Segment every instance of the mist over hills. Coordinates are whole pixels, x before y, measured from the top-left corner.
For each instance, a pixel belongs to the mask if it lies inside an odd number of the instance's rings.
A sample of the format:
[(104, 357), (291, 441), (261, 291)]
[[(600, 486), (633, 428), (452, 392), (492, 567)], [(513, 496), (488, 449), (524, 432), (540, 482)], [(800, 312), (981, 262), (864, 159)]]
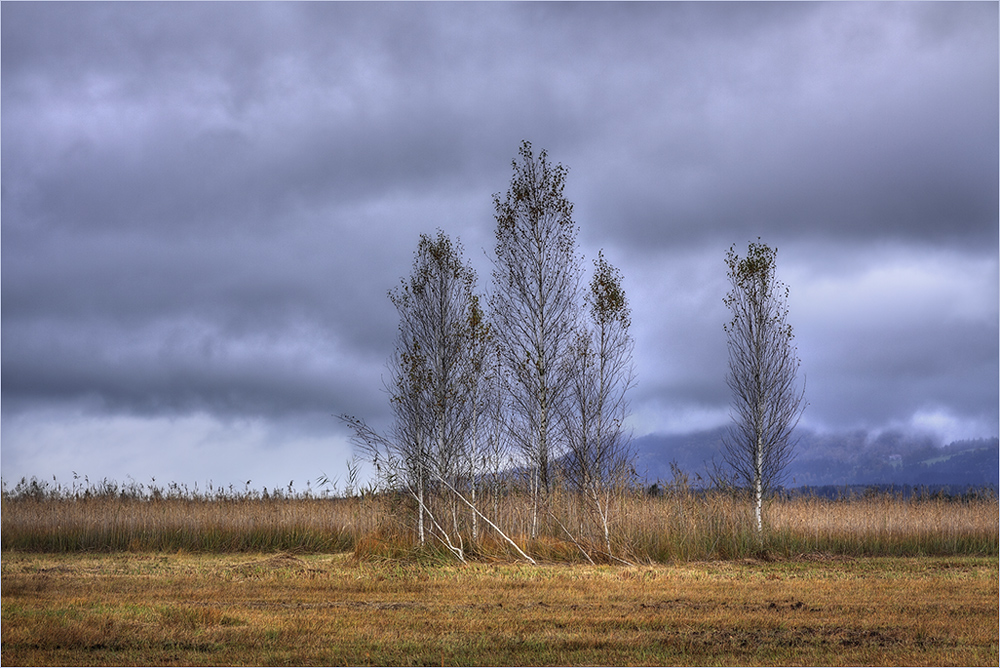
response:
[[(795, 457), (789, 466), (784, 484), (785, 488), (798, 487), (877, 485), (966, 487), (971, 486), (997, 486), (1000, 481), (1000, 441), (997, 437), (957, 441), (942, 445), (930, 436), (912, 435), (894, 431), (873, 434), (863, 431), (824, 433), (799, 430)], [(651, 482), (672, 480), (672, 462), (690, 477), (692, 484), (708, 486), (708, 472), (713, 462), (723, 463), (721, 441), (726, 428), (677, 435), (650, 434), (633, 440), (637, 456), (637, 472)]]

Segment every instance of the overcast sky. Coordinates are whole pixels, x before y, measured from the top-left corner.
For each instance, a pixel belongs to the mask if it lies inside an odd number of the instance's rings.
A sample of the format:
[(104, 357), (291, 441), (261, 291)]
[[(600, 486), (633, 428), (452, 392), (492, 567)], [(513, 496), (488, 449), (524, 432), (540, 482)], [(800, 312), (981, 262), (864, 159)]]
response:
[(385, 293), (409, 273), (419, 234), (441, 229), (460, 240), (487, 290), (494, 228), (492, 195), (507, 189), (522, 138), (569, 168), (568, 187), (588, 268), (599, 249), (622, 271), (632, 306), (638, 386), (632, 398), (635, 433), (679, 433), (727, 424), (724, 255), (758, 237), (778, 249), (778, 275), (790, 288), (790, 317), (807, 381), (808, 428), (928, 431), (945, 440), (998, 433), (998, 98), (998, 7), (996, 3), (534, 4), (2, 3), (2, 475), (8, 486), (24, 476), (124, 480), (273, 486), (344, 475), (348, 433), (332, 415), (347, 412), (386, 427), (390, 410), (382, 382), (398, 319)]

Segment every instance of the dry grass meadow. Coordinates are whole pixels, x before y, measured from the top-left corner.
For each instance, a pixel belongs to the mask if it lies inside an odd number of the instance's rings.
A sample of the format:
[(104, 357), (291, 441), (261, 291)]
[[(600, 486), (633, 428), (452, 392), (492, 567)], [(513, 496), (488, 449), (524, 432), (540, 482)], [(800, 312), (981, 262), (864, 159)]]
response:
[(529, 565), (495, 535), (481, 528), (473, 541), (466, 516), (460, 529), (468, 563), (461, 564), (435, 541), (416, 548), (406, 499), (384, 495), (329, 499), (300, 494), (136, 493), (136, 489), (68, 490), (35, 485), (4, 493), (2, 503), (2, 665), (998, 665), (998, 504), (994, 493), (961, 497), (863, 495), (834, 501), (817, 498), (773, 499), (765, 509), (769, 527), (761, 537), (752, 530), (747, 503), (731, 496), (675, 490), (663, 495), (619, 494), (612, 506), (613, 557), (602, 554), (592, 517), (568, 495), (554, 497), (552, 517), (536, 540), (529, 540), (526, 504), (514, 494), (482, 503), (538, 565)]
[(3, 603), (2, 664), (11, 665), (997, 665), (997, 558), (944, 557), (702, 562), (627, 567), (556, 564), (533, 566), (505, 563), (431, 565), (419, 563), (365, 562), (345, 555), (157, 554), (7, 554), (2, 559)]

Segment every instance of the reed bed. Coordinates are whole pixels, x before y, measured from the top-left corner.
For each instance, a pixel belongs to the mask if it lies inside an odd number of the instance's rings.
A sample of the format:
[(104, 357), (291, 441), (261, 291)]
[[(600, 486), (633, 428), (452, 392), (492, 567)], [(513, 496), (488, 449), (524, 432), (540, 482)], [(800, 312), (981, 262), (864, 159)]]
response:
[(869, 495), (845, 500), (837, 500), (809, 497), (773, 504), (771, 511), (772, 527), (782, 542), (800, 552), (828, 551), (838, 554), (892, 556), (931, 555), (997, 555), (998, 509), (996, 497), (951, 498), (938, 496), (927, 496), (909, 500), (890, 495)]
[[(676, 489), (654, 496), (632, 489), (619, 491), (609, 501), (612, 554), (608, 553), (593, 512), (574, 493), (556, 490), (548, 506), (540, 510), (537, 537), (530, 539), (533, 516), (527, 495), (511, 490), (497, 497), (481, 496), (478, 506), (524, 550), (538, 561), (616, 563), (679, 562), (757, 558), (900, 556), (997, 556), (1000, 520), (996, 492), (958, 498), (872, 494), (832, 500), (817, 497), (771, 498), (764, 509), (767, 526), (762, 534), (756, 533), (748, 501), (734, 494)], [(197, 492), (105, 486), (83, 490), (34, 483), (4, 491), (2, 499), (2, 550), (43, 552), (177, 552), (258, 552), (289, 551), (327, 553), (350, 551), (365, 560), (452, 560), (452, 554), (433, 538), (418, 547), (413, 523), (414, 505), (402, 495), (385, 494), (344, 497), (320, 497), (307, 492)], [(511, 561), (520, 558), (499, 535), (480, 521), (473, 530), (471, 515), (438, 496), (430, 508), (472, 559)]]
[(357, 536), (377, 530), (379, 513), (366, 507), (373, 502), (359, 497), (341, 498), (319, 498), (310, 492), (278, 491), (191, 490), (173, 484), (165, 488), (132, 483), (122, 486), (105, 481), (97, 485), (67, 486), (25, 480), (12, 490), (4, 488), (2, 498), (2, 549), (44, 552), (188, 551), (197, 552), (263, 552), (281, 550), (316, 552), (338, 552), (353, 549)]

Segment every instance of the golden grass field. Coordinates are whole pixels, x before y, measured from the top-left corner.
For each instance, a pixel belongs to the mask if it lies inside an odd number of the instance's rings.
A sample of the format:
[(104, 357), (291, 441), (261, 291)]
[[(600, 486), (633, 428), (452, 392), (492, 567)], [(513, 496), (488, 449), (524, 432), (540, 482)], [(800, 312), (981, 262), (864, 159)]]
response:
[(834, 558), (712, 561), (626, 567), (552, 563), (535, 566), (507, 563), (437, 564), (363, 561), (350, 554), (30, 553), (8, 552), (2, 554), (2, 665), (915, 665), (998, 665), (998, 562), (996, 557)]

